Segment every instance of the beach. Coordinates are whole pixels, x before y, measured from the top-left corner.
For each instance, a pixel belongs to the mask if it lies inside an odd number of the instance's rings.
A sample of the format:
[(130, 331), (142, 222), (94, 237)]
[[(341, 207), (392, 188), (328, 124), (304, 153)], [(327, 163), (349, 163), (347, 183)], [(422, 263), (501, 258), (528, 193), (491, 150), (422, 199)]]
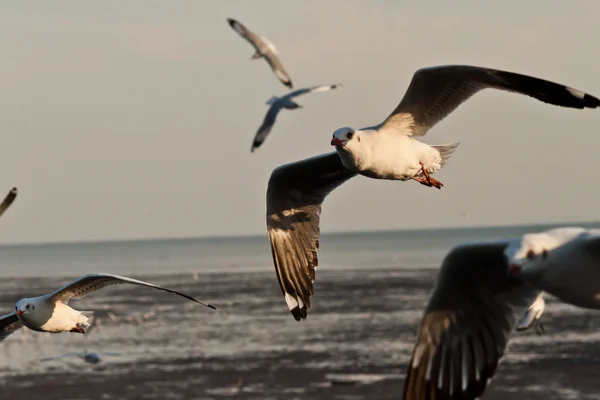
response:
[[(94, 309), (101, 323), (86, 337), (78, 334), (43, 334), (19, 331), (2, 343), (4, 358), (1, 365), (0, 398), (45, 399), (294, 399), (397, 399), (401, 396), (405, 374), (420, 317), (437, 272), (433, 269), (381, 269), (377, 270), (319, 271), (312, 308), (306, 321), (296, 322), (285, 307), (274, 273), (262, 272), (200, 274), (194, 279), (188, 274), (139, 277), (204, 298), (224, 311), (224, 315), (174, 296), (144, 288), (115, 287), (78, 301), (76, 309)], [(532, 330), (513, 334), (509, 349), (485, 395), (484, 399), (600, 399), (598, 313), (568, 306), (549, 298), (546, 311), (542, 319), (546, 332), (540, 336)], [(29, 287), (32, 291), (45, 292), (59, 286), (65, 279), (16, 278), (2, 284), (1, 306), (8, 311), (20, 287)], [(40, 358), (82, 349), (99, 352), (116, 352), (124, 355), (104, 358), (98, 365), (87, 364), (74, 357), (39, 363)], [(136, 321), (151, 309), (157, 314), (145, 321)], [(134, 320), (110, 320), (108, 312), (117, 317), (133, 316)]]

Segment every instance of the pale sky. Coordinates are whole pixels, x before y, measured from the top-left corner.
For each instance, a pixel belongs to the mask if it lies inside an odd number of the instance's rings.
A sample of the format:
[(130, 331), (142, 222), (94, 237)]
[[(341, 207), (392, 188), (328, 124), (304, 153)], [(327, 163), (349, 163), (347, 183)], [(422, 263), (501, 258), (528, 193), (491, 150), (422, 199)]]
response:
[[(571, 2), (554, 0), (486, 2), (432, 2), (335, 0), (271, 1), (151, 1), (81, 1), (0, 2), (0, 127), (3, 137), (0, 193), (18, 185), (20, 196), (0, 221), (0, 242), (22, 242), (218, 235), (265, 234), (265, 195), (269, 174), (279, 165), (334, 150), (329, 144), (332, 132), (343, 125), (359, 128), (380, 122), (396, 107), (417, 68), (443, 64), (471, 64), (509, 70), (548, 79), (600, 96), (600, 53), (598, 49), (600, 2), (594, 0)], [(475, 96), (427, 134), (424, 141), (433, 144), (462, 142), (453, 157), (436, 176), (446, 186), (440, 191), (411, 182), (378, 181), (358, 176), (333, 192), (324, 202), (322, 232), (362, 230), (541, 223), (600, 220), (600, 186), (595, 172), (600, 170), (600, 110), (577, 110), (554, 107), (523, 96), (489, 90)], [(227, 17), (236, 18), (252, 30), (271, 39), (296, 87), (343, 82), (341, 89), (298, 98), (304, 109), (281, 112), (269, 139), (252, 155), (248, 149), (267, 108), (266, 99), (287, 92), (263, 60), (249, 61), (254, 50), (227, 25)]]

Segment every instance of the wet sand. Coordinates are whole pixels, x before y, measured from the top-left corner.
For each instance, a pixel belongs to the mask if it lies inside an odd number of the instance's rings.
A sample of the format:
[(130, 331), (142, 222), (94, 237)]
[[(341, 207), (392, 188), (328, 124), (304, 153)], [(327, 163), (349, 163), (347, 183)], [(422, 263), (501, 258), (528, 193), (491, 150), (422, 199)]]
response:
[[(296, 322), (285, 307), (274, 273), (220, 274), (201, 274), (196, 282), (190, 275), (139, 277), (187, 292), (211, 303), (228, 313), (224, 316), (178, 297), (143, 288), (119, 287), (110, 288), (72, 304), (78, 310), (96, 310), (99, 322), (89, 336), (74, 334), (39, 334), (23, 329), (1, 343), (0, 378), (0, 399), (230, 399), (331, 399), (348, 400), (400, 398), (406, 369), (421, 314), (436, 274), (434, 270), (318, 271), (313, 307), (306, 321)], [(514, 333), (509, 349), (485, 395), (484, 399), (600, 399), (600, 313), (579, 309), (548, 299), (543, 321), (546, 331), (541, 337), (532, 332)], [(69, 277), (54, 280), (6, 279), (0, 288), (0, 307), (8, 312), (19, 297), (47, 292), (67, 282)], [(39, 363), (42, 357), (83, 350), (121, 353), (123, 356), (106, 356), (99, 365), (90, 365), (74, 357)], [(126, 315), (138, 318), (152, 309), (157, 315), (140, 322), (125, 320)], [(121, 320), (111, 321), (109, 311)]]

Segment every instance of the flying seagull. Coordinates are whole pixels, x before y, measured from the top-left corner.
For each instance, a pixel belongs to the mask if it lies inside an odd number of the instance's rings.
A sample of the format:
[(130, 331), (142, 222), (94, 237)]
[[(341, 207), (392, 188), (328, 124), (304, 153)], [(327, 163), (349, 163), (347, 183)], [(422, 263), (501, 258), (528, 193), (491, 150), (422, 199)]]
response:
[[(572, 305), (600, 310), (598, 291), (600, 284), (600, 229), (575, 228), (553, 228), (543, 232), (526, 234), (518, 238), (490, 243), (469, 244), (456, 247), (445, 257), (420, 326), (406, 378), (403, 399), (408, 400), (447, 398), (474, 399), (482, 395), (506, 349), (509, 336), (513, 328), (526, 328), (539, 318), (544, 308), (543, 296), (547, 292)], [(516, 315), (529, 305), (523, 319), (516, 324)]]
[(284, 69), (282, 64), (278, 57), (278, 52), (274, 45), (265, 37), (261, 37), (249, 30), (242, 24), (234, 19), (228, 18), (227, 20), (229, 24), (238, 34), (249, 42), (255, 49), (255, 53), (252, 55), (251, 60), (255, 60), (263, 57), (267, 62), (275, 74), (282, 83), (290, 89), (292, 89), (293, 85), (290, 77)]
[(67, 305), (70, 299), (76, 300), (108, 286), (120, 284), (130, 284), (149, 287), (178, 295), (195, 302), (216, 310), (214, 306), (202, 302), (186, 294), (156, 285), (138, 280), (117, 275), (103, 273), (87, 274), (52, 293), (32, 298), (25, 298), (17, 301), (14, 312), (0, 317), (0, 342), (24, 325), (34, 331), (55, 333), (64, 332), (73, 332), (85, 334), (90, 325), (93, 312), (87, 311), (77, 311)]
[(17, 188), (13, 187), (9, 192), (0, 205), (0, 215), (1, 217), (4, 213), (10, 206), (13, 203), (17, 196)]
[(341, 83), (338, 84), (328, 85), (323, 85), (300, 89), (294, 91), (282, 97), (273, 96), (265, 103), (270, 106), (270, 107), (264, 118), (262, 123), (255, 135), (251, 148), (251, 152), (254, 152), (265, 140), (271, 131), (278, 114), (283, 108), (291, 110), (301, 108), (303, 108), (292, 99), (301, 95), (313, 92), (323, 92), (335, 89), (341, 85)]
[(276, 272), (286, 302), (296, 321), (305, 318), (313, 291), (319, 239), (319, 222), (322, 202), (331, 191), (358, 174), (376, 179), (403, 180), (414, 179), (427, 186), (442, 187), (430, 175), (441, 168), (455, 150), (457, 144), (429, 146), (412, 137), (422, 135), (480, 89), (492, 88), (524, 94), (550, 104), (573, 108), (595, 108), (600, 106), (600, 99), (569, 87), (532, 77), (487, 68), (459, 65), (424, 68), (416, 72), (404, 97), (389, 117), (379, 125), (368, 129), (358, 130), (343, 128), (337, 130), (331, 142), (337, 148), (334, 152), (280, 166), (272, 172), (267, 189), (267, 225)]
[(509, 337), (517, 321), (518, 314), (523, 314), (536, 299), (540, 291), (521, 279), (509, 277), (504, 251), (508, 244), (507, 240), (497, 242), (466, 244), (455, 247), (445, 257), (420, 325), (405, 381), (403, 400), (416, 400), (452, 398), (473, 400), (481, 396), (494, 374), (507, 346)]
[(600, 309), (600, 229), (588, 229), (580, 227), (564, 227), (524, 235), (517, 241), (512, 242), (505, 250), (505, 256), (510, 264), (509, 271), (511, 275), (519, 277), (533, 284), (537, 287), (567, 303), (577, 306), (590, 309)]

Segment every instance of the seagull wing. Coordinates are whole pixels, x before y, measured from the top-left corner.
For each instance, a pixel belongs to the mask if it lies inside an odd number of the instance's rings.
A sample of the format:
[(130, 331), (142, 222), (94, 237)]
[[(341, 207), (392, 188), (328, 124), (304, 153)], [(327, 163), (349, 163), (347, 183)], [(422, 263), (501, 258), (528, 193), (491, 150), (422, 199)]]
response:
[(299, 96), (305, 94), (313, 92), (324, 92), (332, 90), (337, 88), (342, 85), (340, 83), (336, 84), (326, 85), (320, 85), (306, 88), (298, 89), (284, 96), (284, 98), (291, 98)]
[(268, 49), (264, 57), (274, 73), (282, 83), (290, 89), (294, 88), (291, 78), (284, 68), (279, 58), (276, 54), (272, 49)]
[(200, 301), (186, 294), (156, 285), (142, 281), (117, 275), (102, 273), (95, 273), (86, 275), (64, 286), (48, 296), (51, 301), (55, 302), (60, 301), (67, 304), (70, 299), (79, 299), (89, 294), (109, 286), (121, 284), (130, 284), (148, 287), (164, 291), (181, 296), (185, 298), (208, 307), (217, 310), (214, 306)]
[(251, 152), (253, 152), (259, 147), (260, 147), (270, 133), (275, 122), (277, 116), (279, 112), (282, 108), (282, 103), (281, 98), (271, 105), (265, 116), (261, 125), (257, 131), (253, 140), (251, 148)]
[(596, 108), (600, 106), (600, 99), (575, 89), (545, 80), (520, 74), (487, 68), (462, 65), (449, 65), (424, 68), (416, 71), (408, 88), (400, 103), (379, 128), (383, 130), (396, 130), (408, 135), (421, 136), (456, 109), (460, 105), (482, 89), (490, 88), (522, 94), (535, 98), (543, 102), (559, 106), (579, 109), (588, 108)]
[(258, 51), (263, 41), (258, 35), (246, 28), (243, 24), (236, 20), (229, 17), (227, 20), (229, 24), (241, 37), (245, 39)]
[(0, 342), (7, 338), (10, 335), (22, 327), (24, 325), (20, 321), (16, 313), (14, 312), (5, 315), (0, 317)]
[(296, 320), (305, 319), (310, 306), (310, 297), (313, 293), (313, 286), (318, 257), (321, 205), (328, 194), (343, 183), (357, 174), (345, 169), (337, 153), (329, 153), (278, 167), (273, 172), (268, 183), (267, 196), (267, 226), (275, 268), (282, 292), (289, 308)]
[(17, 188), (13, 187), (9, 192), (0, 205), (0, 217), (7, 210), (17, 197)]
[(518, 278), (509, 277), (503, 252), (508, 242), (457, 246), (445, 257), (434, 289), (424, 314), (417, 337), (405, 382), (403, 400), (446, 399), (451, 398), (472, 399), (480, 397), (493, 376), (507, 346), (509, 336), (517, 320), (541, 292)]

